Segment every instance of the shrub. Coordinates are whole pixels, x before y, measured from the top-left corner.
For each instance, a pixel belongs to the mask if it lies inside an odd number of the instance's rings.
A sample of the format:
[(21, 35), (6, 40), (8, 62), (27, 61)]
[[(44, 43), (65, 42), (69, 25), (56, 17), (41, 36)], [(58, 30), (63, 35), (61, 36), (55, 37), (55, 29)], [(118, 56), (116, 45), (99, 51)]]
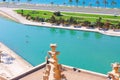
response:
[(52, 13), (56, 16), (62, 16), (60, 12), (60, 11)]
[(45, 12), (44, 15), (47, 15)]
[(31, 17), (32, 20), (35, 21), (35, 17)]
[(30, 16), (30, 14), (27, 14), (26, 17), (27, 20)]
[(21, 15), (23, 15), (24, 14), (24, 10), (22, 8), (21, 10)]

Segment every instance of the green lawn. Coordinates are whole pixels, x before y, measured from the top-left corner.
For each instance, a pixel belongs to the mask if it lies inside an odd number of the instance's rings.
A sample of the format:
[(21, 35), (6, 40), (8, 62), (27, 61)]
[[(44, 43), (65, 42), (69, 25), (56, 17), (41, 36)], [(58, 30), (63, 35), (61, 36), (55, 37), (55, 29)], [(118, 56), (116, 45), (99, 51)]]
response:
[[(46, 11), (38, 11), (28, 10), (24, 10), (23, 14), (24, 12), (24, 15), (28, 15), (28, 14), (33, 17), (40, 16), (38, 17), (46, 18), (50, 18), (53, 13), (54, 12)], [(18, 13), (21, 13), (21, 10), (14, 10)]]
[[(64, 19), (68, 19), (72, 16), (73, 17), (78, 21), (86, 21), (95, 22), (97, 18), (98, 19), (100, 16), (102, 18), (102, 22), (105, 22), (106, 20), (110, 20), (110, 22), (114, 24), (118, 23), (119, 20), (120, 22), (120, 16), (115, 17), (114, 15), (107, 15), (93, 14), (89, 14), (79, 13), (65, 12), (61, 12), (62, 16), (56, 16), (57, 19), (61, 18), (60, 17)], [(28, 15), (28, 14), (33, 17), (36, 17), (37, 16), (41, 18), (50, 19), (50, 18), (53, 14), (53, 12), (49, 11), (42, 11), (38, 10), (40, 11), (30, 10), (24, 10), (23, 14), (24, 12), (24, 15)], [(18, 13), (21, 13), (21, 10), (14, 10)]]
[(100, 14), (102, 15), (98, 14), (89, 14), (77, 13), (63, 12), (62, 13), (63, 15), (76, 17), (83, 18), (85, 19), (83, 20), (89, 20), (87, 21), (95, 22), (97, 18), (98, 19), (100, 17), (101, 17), (103, 22), (107, 20), (110, 20), (113, 24), (118, 22), (119, 20), (120, 22), (120, 16), (117, 16), (117, 17), (113, 15), (104, 15)]
[(100, 14), (102, 15), (98, 14), (89, 14), (77, 13), (64, 12), (62, 12), (63, 14), (70, 15), (80, 16), (91, 17), (97, 17), (95, 18), (99, 17), (106, 18), (116, 19), (120, 19), (120, 16), (115, 17), (113, 14), (113, 16), (111, 15), (104, 15)]

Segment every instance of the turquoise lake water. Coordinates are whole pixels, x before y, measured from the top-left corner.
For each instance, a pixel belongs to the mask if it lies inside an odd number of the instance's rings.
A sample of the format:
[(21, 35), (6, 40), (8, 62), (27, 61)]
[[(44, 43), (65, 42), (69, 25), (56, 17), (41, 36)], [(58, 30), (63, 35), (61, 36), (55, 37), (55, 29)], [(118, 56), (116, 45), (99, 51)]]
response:
[[(51, 4), (52, 1), (53, 3), (54, 4), (59, 5), (63, 5), (65, 2), (65, 5), (72, 5), (76, 6), (77, 5), (82, 6), (83, 4), (82, 5), (83, 1), (85, 1), (85, 6), (90, 6), (91, 4), (92, 7), (96, 7), (97, 6), (96, 1), (96, 0), (79, 0), (78, 5), (76, 2), (76, 0), (72, 0), (72, 3), (69, 2), (69, 0), (31, 0), (30, 4), (31, 3), (44, 4)], [(115, 8), (120, 8), (120, 3), (119, 5), (120, 1), (120, 0), (114, 0), (116, 3), (117, 4), (112, 6), (111, 3), (113, 0), (106, 0), (108, 4), (107, 5), (106, 7), (110, 8), (117, 7)], [(101, 7), (105, 7), (105, 5), (103, 3), (104, 0), (99, 0), (99, 6)], [(20, 2), (27, 2), (27, 0), (20, 0)], [(10, 2), (13, 0), (6, 0), (6, 2)], [(16, 3), (18, 0), (15, 0)], [(1, 1), (3, 0), (0, 0)]]
[(0, 29), (0, 41), (2, 42), (9, 47), (19, 55), (29, 62), (34, 66), (35, 66), (45, 61), (45, 57), (50, 49), (49, 45), (51, 44), (49, 43), (57, 43), (58, 47), (57, 50), (61, 52), (61, 53), (59, 56), (59, 62), (63, 64), (72, 66), (85, 69), (94, 71), (102, 73), (106, 73), (111, 70), (111, 63), (116, 62), (120, 62), (120, 37), (116, 37), (108, 36), (93, 32), (78, 31), (70, 30), (59, 29), (42, 27), (30, 26), (20, 24), (3, 18), (0, 18), (0, 24), (1, 22)]

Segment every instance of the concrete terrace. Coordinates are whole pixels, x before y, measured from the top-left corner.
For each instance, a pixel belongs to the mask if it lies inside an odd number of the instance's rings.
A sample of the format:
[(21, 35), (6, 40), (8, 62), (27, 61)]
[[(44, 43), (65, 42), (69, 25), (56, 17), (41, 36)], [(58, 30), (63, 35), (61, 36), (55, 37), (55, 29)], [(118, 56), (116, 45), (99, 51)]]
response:
[(10, 78), (18, 75), (21, 73), (26, 71), (27, 70), (31, 69), (32, 67), (32, 65), (27, 62), (23, 59), (10, 49), (6, 46), (4, 44), (0, 43), (0, 51), (3, 51), (0, 53), (1, 57), (1, 61), (2, 61), (0, 64), (0, 80), (4, 80), (5, 79), (3, 78), (7, 78), (5, 80), (7, 79), (9, 80)]
[[(94, 80), (107, 80), (107, 79), (106, 75), (101, 74), (88, 71), (80, 69), (76, 69), (76, 71), (72, 69), (74, 68), (72, 67), (65, 66), (63, 65), (64, 70), (63, 73), (63, 75), (64, 73), (67, 79), (68, 80), (91, 80), (89, 79)], [(44, 67), (45, 69), (45, 64), (42, 64), (32, 69), (31, 70), (24, 73), (18, 76), (11, 79), (12, 80), (42, 80), (44, 69), (45, 71)]]

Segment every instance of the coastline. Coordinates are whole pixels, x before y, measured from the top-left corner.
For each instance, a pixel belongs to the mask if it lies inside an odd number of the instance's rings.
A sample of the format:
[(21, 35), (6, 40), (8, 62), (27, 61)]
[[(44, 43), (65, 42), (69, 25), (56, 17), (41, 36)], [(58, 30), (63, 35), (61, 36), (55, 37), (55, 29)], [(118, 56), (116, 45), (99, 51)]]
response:
[(86, 31), (97, 32), (105, 35), (114, 36), (120, 36), (120, 31), (116, 32), (112, 30), (105, 31), (101, 30), (97, 29), (99, 28), (93, 29), (86, 29), (86, 28), (82, 26), (81, 28), (74, 28), (74, 26), (68, 26), (70, 27), (64, 26), (64, 28), (61, 24), (60, 26), (53, 25), (49, 23), (44, 22), (44, 23), (37, 22), (33, 22), (26, 19), (20, 15), (13, 11), (14, 10), (19, 9), (21, 8), (7, 8), (3, 7), (5, 8), (0, 8), (0, 14), (3, 16), (13, 20), (19, 23), (21, 23), (26, 25), (39, 26), (47, 27), (54, 28), (70, 29), (71, 30), (79, 30)]
[(18, 20), (11, 16), (6, 13), (5, 13), (2, 11), (0, 11), (0, 15), (4, 17), (6, 17), (16, 22), (20, 22)]

